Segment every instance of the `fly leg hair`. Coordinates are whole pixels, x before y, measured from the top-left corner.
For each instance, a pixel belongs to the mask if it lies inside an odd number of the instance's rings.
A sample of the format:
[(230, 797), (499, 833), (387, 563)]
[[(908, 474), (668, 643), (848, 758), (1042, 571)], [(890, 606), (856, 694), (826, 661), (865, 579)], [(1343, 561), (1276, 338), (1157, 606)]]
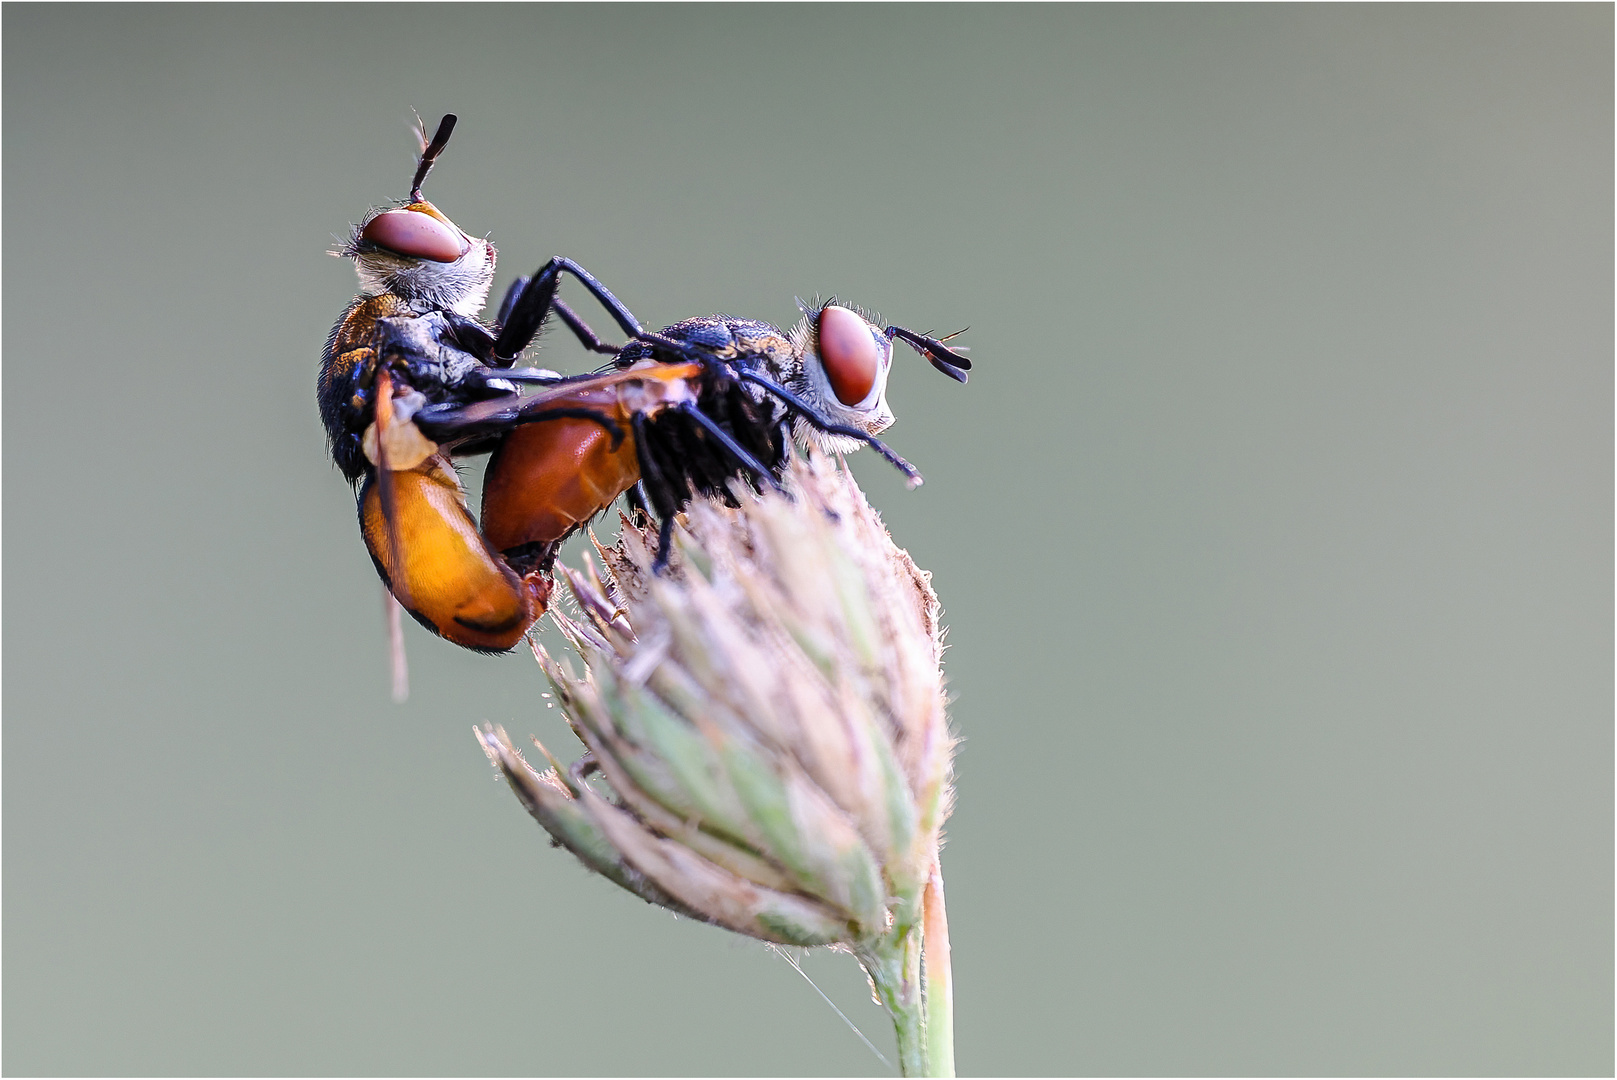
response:
[(782, 488), (771, 471), (693, 403), (685, 402), (678, 407), (679, 411), (685, 414), (714, 439), (742, 466), (768, 485), (773, 491), (781, 492)]
[(628, 336), (633, 337), (643, 332), (639, 323), (622, 303), (586, 270), (571, 259), (557, 257), (544, 264), (531, 279), (520, 279), (507, 293), (501, 305), (501, 331), (492, 349), (491, 364), (503, 367), (510, 366), (516, 356), (532, 342), (550, 311), (555, 310), (585, 348), (597, 352), (615, 354), (618, 348), (607, 345), (569, 308), (555, 297), (560, 275), (565, 272), (577, 279), (602, 305)]
[[(590, 326), (557, 296), (551, 302), (552, 308), (585, 348), (592, 352), (615, 355), (619, 347), (604, 343)], [(515, 304), (532, 279), (527, 276), (520, 276), (509, 286), (501, 302), (495, 324), (502, 327), (510, 321)], [(488, 337), (488, 343), (481, 358), (487, 362), (488, 354), (492, 352), (496, 336), (484, 330)]]
[(784, 409), (776, 410), (771, 403), (757, 401), (739, 382), (731, 382), (729, 390), (725, 393), (722, 411), (715, 409), (711, 414), (722, 421), (727, 420), (727, 428), (739, 442), (770, 468), (771, 474), (778, 478), (784, 467), (790, 441), (789, 428), (785, 426), (789, 412)]

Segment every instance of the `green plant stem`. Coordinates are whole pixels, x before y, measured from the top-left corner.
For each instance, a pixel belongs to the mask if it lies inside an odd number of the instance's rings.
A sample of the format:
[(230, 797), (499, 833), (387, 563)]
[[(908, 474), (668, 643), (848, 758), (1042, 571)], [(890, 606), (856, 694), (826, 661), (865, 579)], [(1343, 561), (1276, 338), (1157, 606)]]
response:
[[(883, 939), (871, 950), (858, 954), (860, 962), (870, 977), (878, 997), (892, 1018), (895, 1027), (901, 1075), (908, 1077), (927, 1076), (924, 1009), (918, 974), (920, 928), (916, 927), (902, 939)], [(913, 954), (916, 964), (909, 963)]]
[[(923, 900), (923, 926), (915, 926), (901, 938), (885, 938), (869, 950), (858, 955), (895, 1027), (901, 1074), (907, 1077), (953, 1077), (952, 994), (946, 920), (944, 916), (941, 876), (934, 870)], [(926, 947), (926, 988), (923, 996), (921, 970), (923, 939)]]

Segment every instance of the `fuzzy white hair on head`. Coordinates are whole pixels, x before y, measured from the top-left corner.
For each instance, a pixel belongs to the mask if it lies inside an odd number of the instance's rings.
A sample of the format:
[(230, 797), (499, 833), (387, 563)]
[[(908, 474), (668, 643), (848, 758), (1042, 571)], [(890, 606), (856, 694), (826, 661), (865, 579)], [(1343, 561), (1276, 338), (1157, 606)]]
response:
[[(797, 303), (804, 316), (787, 334), (798, 362), (787, 381), (787, 387), (817, 410), (825, 419), (876, 435), (892, 425), (895, 418), (886, 400), (886, 382), (891, 367), (893, 343), (879, 332), (880, 316), (854, 305), (840, 304), (834, 296), (822, 303), (817, 298), (811, 306), (798, 298)], [(851, 407), (843, 404), (833, 391), (818, 352), (818, 317), (826, 306), (842, 306), (854, 312), (869, 326), (883, 351), (883, 357), (870, 398), (859, 406)], [(847, 453), (861, 448), (866, 444), (852, 437), (822, 432), (801, 417), (796, 417), (795, 432), (799, 440), (832, 453)]]
[[(476, 316), (483, 308), (494, 279), (497, 252), (490, 241), (468, 237), (468, 250), (453, 263), (443, 263), (398, 254), (362, 241), (363, 222), (356, 226), (346, 247), (337, 253), (354, 259), (363, 295), (370, 296), (391, 293), (404, 299), (419, 311), (444, 310), (468, 317)], [(366, 217), (366, 222), (375, 217), (374, 213)]]

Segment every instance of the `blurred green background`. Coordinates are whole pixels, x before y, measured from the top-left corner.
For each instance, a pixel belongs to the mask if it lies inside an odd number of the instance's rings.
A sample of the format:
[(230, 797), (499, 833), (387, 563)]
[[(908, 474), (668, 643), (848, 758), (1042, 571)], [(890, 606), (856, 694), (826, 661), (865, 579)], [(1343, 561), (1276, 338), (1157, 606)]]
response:
[[(928, 476), (914, 494), (868, 453), (855, 466), (897, 537), (934, 576), (948, 615), (960, 790), (946, 855), (956, 970), (959, 1067), (975, 1073), (1611, 1073), (1613, 1069), (1613, 13), (1611, 7), (5, 6), (4, 27), (4, 1068), (7, 1073), (871, 1073), (882, 1067), (789, 967), (762, 947), (645, 907), (549, 848), (471, 739), (482, 720), (570, 745), (530, 659), (475, 657), (409, 629), (413, 698), (390, 704), (379, 589), (315, 414), (313, 381), (323, 336), (356, 287), (351, 265), (323, 254), (369, 207), (406, 194), (412, 108), (462, 119), (427, 193), (458, 223), (500, 246), (498, 290), (554, 253), (577, 257), (652, 326), (711, 311), (790, 321), (794, 295), (837, 294), (920, 330), (970, 329), (973, 382), (962, 389), (901, 352), (890, 441)], [(849, 957), (811, 956), (807, 970), (891, 1057), (891, 1033)], [(554, 334), (543, 360), (579, 372), (595, 362)]]

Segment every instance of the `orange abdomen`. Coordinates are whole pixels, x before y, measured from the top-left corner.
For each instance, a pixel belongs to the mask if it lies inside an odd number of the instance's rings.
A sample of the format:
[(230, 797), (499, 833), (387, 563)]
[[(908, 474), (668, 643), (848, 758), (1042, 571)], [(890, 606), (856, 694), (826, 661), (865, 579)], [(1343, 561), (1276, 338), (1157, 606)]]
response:
[[(434, 456), (417, 469), (392, 472), (393, 504), (390, 513), (383, 512), (376, 475), (369, 476), (361, 493), (360, 516), (364, 540), (385, 581), (404, 607), (429, 629), (458, 644), (483, 651), (504, 651), (512, 648), (545, 609), (550, 583), (537, 575), (521, 578), (485, 544), (463, 503), (457, 476), (444, 458)], [(398, 536), (390, 538), (390, 524)], [(394, 565), (395, 551), (402, 565)]]
[(481, 531), (494, 551), (506, 552), (525, 544), (558, 542), (601, 511), (639, 479), (639, 466), (628, 416), (610, 388), (555, 402), (557, 407), (595, 408), (623, 425), (626, 435), (615, 451), (611, 446), (611, 436), (602, 425), (591, 420), (567, 417), (525, 424), (510, 431), (492, 457), (486, 473), (481, 514)]

